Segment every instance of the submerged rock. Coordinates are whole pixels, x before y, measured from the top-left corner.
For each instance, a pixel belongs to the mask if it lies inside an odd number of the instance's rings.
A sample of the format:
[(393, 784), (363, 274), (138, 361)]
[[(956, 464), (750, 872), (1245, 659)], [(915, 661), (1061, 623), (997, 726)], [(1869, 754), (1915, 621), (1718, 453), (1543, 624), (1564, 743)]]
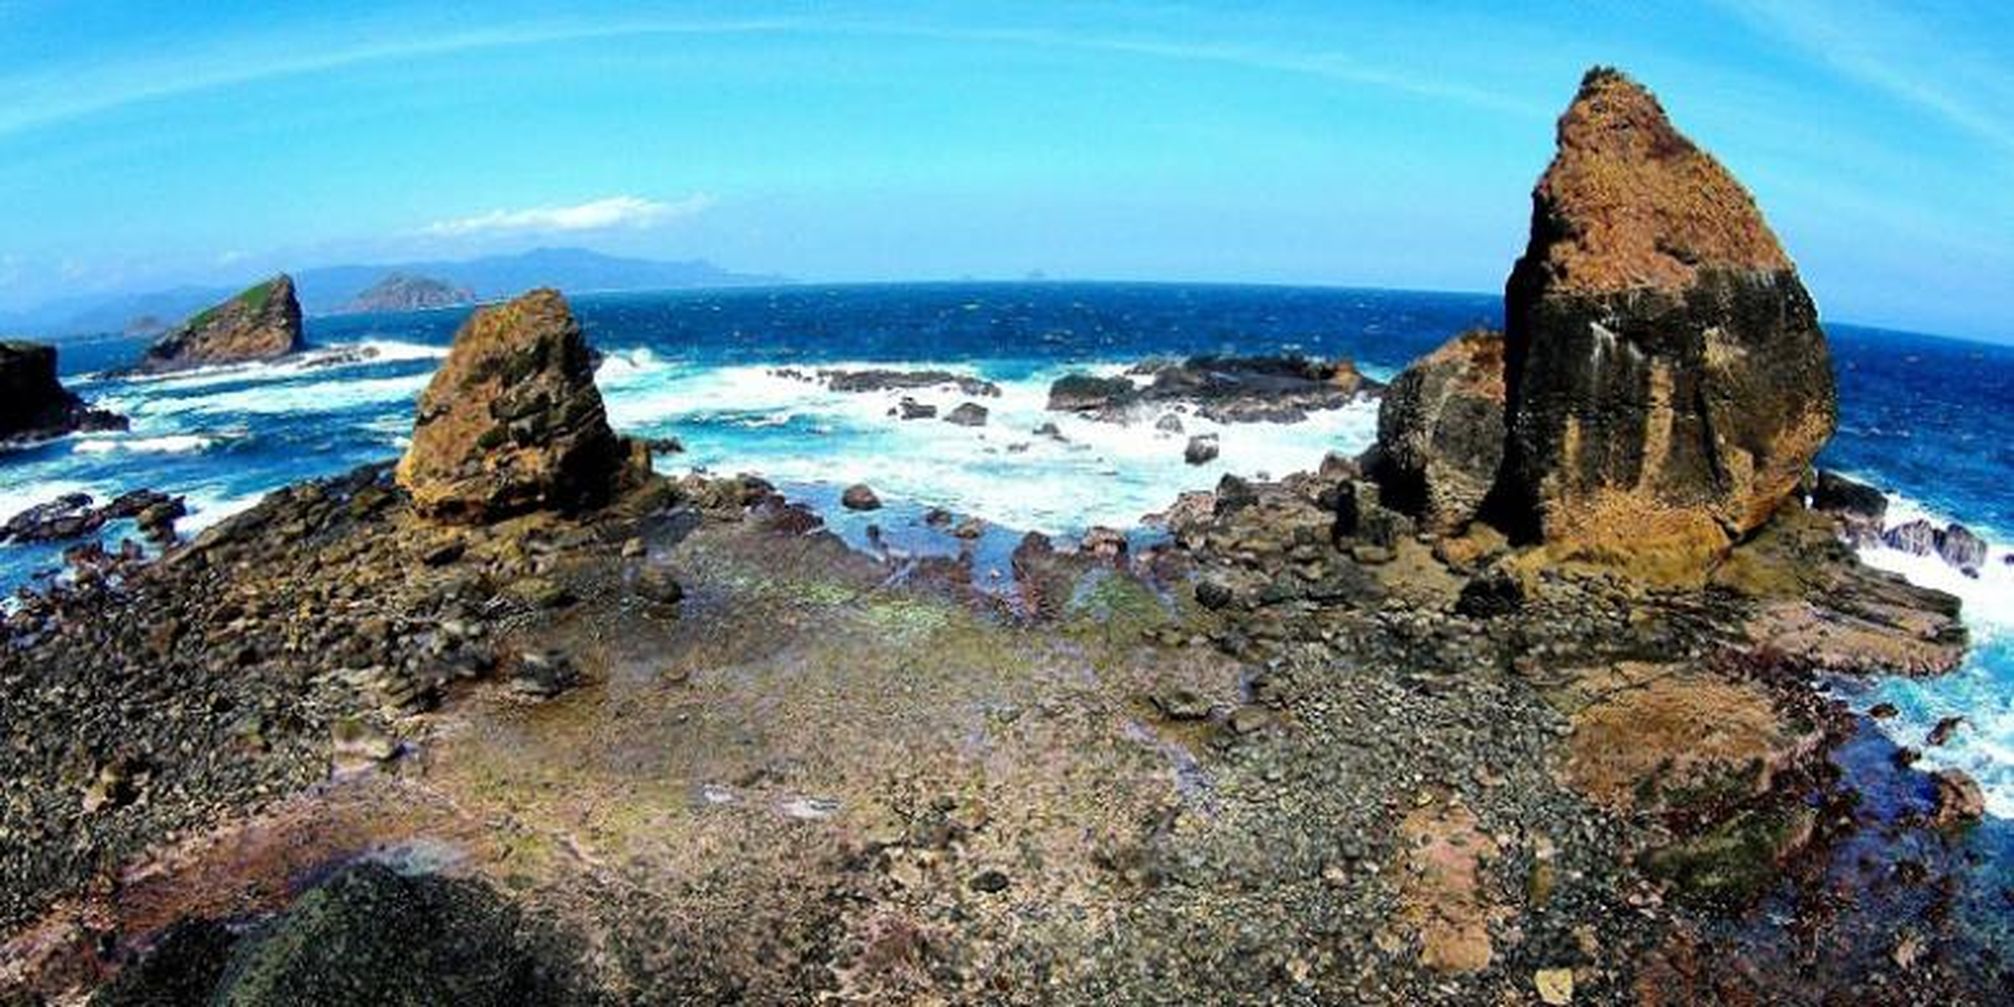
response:
[(1503, 457), (1505, 436), (1504, 344), (1500, 333), (1473, 329), (1414, 362), (1389, 386), (1380, 404), (1378, 442), (1366, 465), (1380, 485), (1385, 503), (1418, 517), (1424, 527), (1439, 534), (1456, 530), (1476, 517), (1496, 478)]
[(478, 310), (458, 331), (451, 352), (421, 397), (412, 442), (397, 468), (397, 481), (411, 494), (415, 508), (428, 517), (449, 522), (482, 523), (533, 510), (576, 510), (600, 506), (648, 464), (632, 443), (616, 436), (608, 424), (603, 401), (594, 384), (586, 344), (563, 296), (544, 288), (505, 304)]
[(944, 418), (945, 422), (960, 426), (977, 427), (986, 425), (989, 414), (987, 408), (972, 402), (965, 402), (952, 409)]
[(1558, 153), (1534, 192), (1530, 242), (1507, 283), (1505, 306), (1510, 435), (1504, 481), (1528, 530), (1574, 556), (1625, 565), (1653, 578), (1686, 579), (1711, 564), (1731, 542), (1764, 523), (1789, 496), (1836, 425), (1836, 395), (1828, 348), (1810, 297), (1748, 192), (1722, 166), (1675, 129), (1650, 91), (1615, 70), (1590, 70), (1558, 126)]
[(882, 503), (875, 491), (867, 484), (854, 484), (846, 488), (842, 493), (840, 502), (847, 510), (864, 511), (879, 509)]
[(128, 420), (108, 411), (89, 408), (73, 393), (63, 387), (58, 378), (56, 347), (30, 342), (0, 341), (0, 443), (53, 437), (80, 430), (123, 430)]
[(136, 369), (145, 372), (163, 372), (199, 366), (272, 359), (303, 350), (302, 315), (291, 277), (282, 274), (251, 287), (232, 298), (198, 313), (148, 347)]

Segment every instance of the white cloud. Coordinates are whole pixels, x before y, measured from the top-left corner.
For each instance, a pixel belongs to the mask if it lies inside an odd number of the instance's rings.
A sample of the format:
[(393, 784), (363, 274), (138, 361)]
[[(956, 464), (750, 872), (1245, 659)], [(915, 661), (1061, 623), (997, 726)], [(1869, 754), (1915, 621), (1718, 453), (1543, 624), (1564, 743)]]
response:
[(681, 200), (663, 202), (630, 195), (613, 196), (574, 205), (538, 207), (512, 210), (496, 210), (472, 216), (435, 222), (420, 229), (423, 234), (435, 237), (461, 237), (512, 233), (571, 232), (650, 228), (700, 213), (714, 204), (713, 197), (698, 192)]

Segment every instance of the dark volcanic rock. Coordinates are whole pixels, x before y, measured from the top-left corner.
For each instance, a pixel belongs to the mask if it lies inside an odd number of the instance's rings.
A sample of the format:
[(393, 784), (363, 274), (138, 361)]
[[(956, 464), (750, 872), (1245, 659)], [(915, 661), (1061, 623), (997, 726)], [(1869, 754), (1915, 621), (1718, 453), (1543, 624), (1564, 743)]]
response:
[(66, 494), (13, 515), (0, 529), (0, 541), (47, 542), (79, 538), (97, 532), (110, 520), (133, 519), (150, 539), (157, 541), (173, 540), (173, 522), (187, 513), (183, 498), (173, 497), (147, 488), (124, 493), (102, 506), (95, 506), (91, 495), (80, 493)]
[(1984, 540), (1961, 524), (1952, 523), (1941, 529), (1924, 519), (1917, 519), (1883, 530), (1878, 538), (1888, 547), (1915, 555), (1937, 555), (1951, 566), (1975, 574), (1986, 561), (1988, 547)]
[(1145, 363), (1130, 373), (1150, 380), (1142, 387), (1123, 377), (1101, 378), (1079, 374), (1067, 375), (1050, 386), (1049, 410), (1080, 412), (1107, 421), (1128, 421), (1135, 405), (1184, 403), (1193, 405), (1199, 415), (1217, 422), (1297, 422), (1311, 411), (1341, 408), (1361, 392), (1376, 391), (1377, 385), (1362, 376), (1348, 359), (1326, 361), (1294, 356), (1272, 357), (1197, 356), (1177, 363)]
[(537, 290), (506, 304), (478, 310), (458, 331), (450, 354), (421, 397), (411, 446), (398, 465), (397, 476), (422, 514), (448, 522), (481, 523), (536, 509), (576, 510), (600, 505), (648, 464), (630, 442), (616, 436), (607, 423), (603, 401), (593, 381), (586, 344), (564, 298), (553, 290)]
[(809, 373), (793, 368), (785, 368), (773, 372), (781, 376), (822, 383), (835, 392), (862, 393), (942, 387), (955, 387), (965, 395), (979, 397), (998, 397), (1001, 391), (995, 383), (965, 375), (939, 370), (916, 371), (885, 369), (846, 370), (824, 369)]
[(1962, 570), (1975, 573), (1985, 563), (1987, 556), (1987, 544), (1982, 538), (1963, 525), (1952, 522), (1939, 536), (1937, 542), (1937, 553), (1949, 564)]
[(1184, 461), (1191, 465), (1201, 465), (1216, 459), (1220, 453), (1219, 438), (1214, 434), (1198, 434), (1190, 437), (1184, 451)]
[(1463, 334), (1415, 361), (1389, 386), (1380, 404), (1378, 440), (1366, 466), (1380, 485), (1384, 503), (1416, 516), (1426, 528), (1439, 534), (1459, 529), (1476, 516), (1495, 481), (1503, 456), (1505, 436), (1503, 339), (1500, 333), (1478, 330)]
[(1504, 487), (1523, 529), (1584, 558), (1623, 565), (1652, 578), (1686, 579), (1717, 559), (1730, 541), (1754, 530), (1779, 508), (1836, 426), (1836, 397), (1828, 348), (1811, 299), (1748, 192), (1715, 160), (1674, 129), (1651, 92), (1617, 71), (1591, 70), (1558, 125), (1558, 153), (1534, 192), (1530, 243), (1507, 283), (1505, 306), (1510, 436)]
[(952, 409), (944, 418), (945, 422), (966, 427), (975, 427), (987, 425), (989, 413), (985, 407), (971, 402), (965, 402)]
[(79, 430), (115, 430), (127, 428), (126, 419), (106, 411), (87, 408), (78, 397), (63, 387), (57, 377), (57, 350), (47, 344), (0, 341), (0, 444), (17, 440), (31, 440), (55, 436)]
[(212, 1002), (231, 1005), (432, 1003), (473, 1005), (569, 1002), (571, 998), (557, 960), (546, 959), (551, 950), (509, 903), (478, 882), (423, 875), (408, 878), (378, 864), (365, 864), (349, 870), (303, 896), (290, 911), (237, 949)]
[(872, 488), (865, 484), (855, 484), (846, 488), (841, 495), (841, 505), (850, 510), (863, 511), (879, 509), (883, 504)]
[(271, 359), (304, 349), (300, 309), (292, 279), (283, 274), (251, 287), (232, 298), (196, 314), (150, 346), (135, 369), (145, 372), (160, 372), (207, 365)]
[(1873, 487), (1855, 481), (1828, 470), (1819, 470), (1809, 503), (1813, 510), (1834, 515), (1841, 523), (1842, 530), (1849, 540), (1857, 544), (1865, 544), (1880, 538), (1888, 502), (1886, 496)]
[(1124, 407), (1135, 399), (1137, 390), (1131, 381), (1123, 377), (1101, 378), (1089, 375), (1071, 374), (1063, 377), (1052, 383), (1048, 398), (1047, 409), (1055, 411), (1095, 412)]

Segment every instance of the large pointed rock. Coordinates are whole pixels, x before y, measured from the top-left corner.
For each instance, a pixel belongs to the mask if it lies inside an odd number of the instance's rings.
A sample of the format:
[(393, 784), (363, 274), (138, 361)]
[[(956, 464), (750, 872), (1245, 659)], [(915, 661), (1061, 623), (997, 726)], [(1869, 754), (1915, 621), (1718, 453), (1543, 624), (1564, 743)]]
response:
[(149, 346), (137, 367), (142, 372), (162, 372), (201, 366), (271, 359), (304, 350), (301, 310), (291, 277), (281, 274), (248, 288), (230, 299), (199, 312)]
[(1836, 425), (1836, 399), (1828, 348), (1810, 297), (1748, 192), (1720, 164), (1675, 129), (1652, 93), (1617, 71), (1599, 67), (1588, 74), (1558, 124), (1558, 153), (1536, 187), (1529, 245), (1508, 279), (1505, 303), (1509, 437), (1503, 487), (1512, 520), (1569, 555), (1622, 565), (1646, 576), (1684, 580), (1709, 567), (1731, 542), (1762, 525), (1788, 496)]
[(480, 309), (458, 330), (451, 352), (421, 397), (412, 442), (397, 468), (397, 477), (421, 514), (447, 522), (482, 523), (534, 510), (574, 511), (601, 505), (622, 488), (637, 464), (635, 446), (613, 433), (593, 377), (589, 350), (563, 296), (542, 288), (503, 305)]

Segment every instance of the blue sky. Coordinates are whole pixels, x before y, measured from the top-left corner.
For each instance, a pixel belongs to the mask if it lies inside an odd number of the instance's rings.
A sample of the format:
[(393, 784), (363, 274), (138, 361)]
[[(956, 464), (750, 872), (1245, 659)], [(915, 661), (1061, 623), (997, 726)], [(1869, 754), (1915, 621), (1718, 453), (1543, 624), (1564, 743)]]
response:
[(238, 281), (276, 269), (577, 244), (624, 254), (710, 258), (730, 268), (822, 280), (1059, 276), (1497, 289), (1524, 239), (1530, 187), (1550, 155), (1552, 124), (1587, 64), (1616, 63), (1656, 89), (1677, 121), (1753, 188), (1829, 318), (2014, 340), (2014, 46), (2014, 6), (1833, 2), (1662, 4), (622, 4), (126, 4), (0, 0), (0, 309), (82, 292)]

